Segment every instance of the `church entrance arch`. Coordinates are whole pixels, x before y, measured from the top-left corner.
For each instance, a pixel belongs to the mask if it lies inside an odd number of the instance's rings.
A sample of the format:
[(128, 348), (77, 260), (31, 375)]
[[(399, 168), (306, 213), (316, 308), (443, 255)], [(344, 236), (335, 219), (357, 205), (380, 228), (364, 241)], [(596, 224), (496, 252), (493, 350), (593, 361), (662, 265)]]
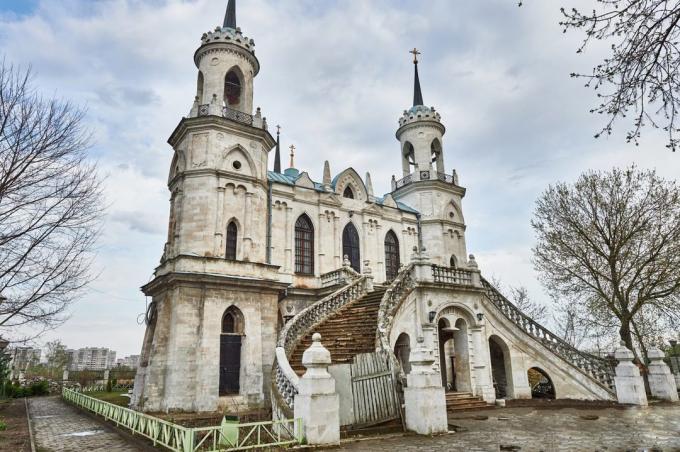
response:
[(503, 340), (495, 335), (488, 337), (493, 386), (495, 390), (496, 399), (504, 399), (513, 397), (512, 373), (509, 348)]
[(361, 272), (360, 244), (359, 235), (354, 225), (350, 222), (344, 228), (342, 237), (343, 255), (349, 259), (351, 267), (357, 272)]
[(240, 310), (234, 306), (230, 306), (225, 312), (222, 319), (220, 341), (219, 383), (219, 396), (226, 395), (238, 394), (240, 389), (240, 380), (241, 348), (244, 329), (244, 319)]
[(437, 322), (439, 349), (439, 360), (442, 385), (447, 391), (464, 392), (471, 392), (472, 388), (468, 325), (474, 321), (467, 321), (468, 313), (456, 307), (450, 306), (441, 311)]

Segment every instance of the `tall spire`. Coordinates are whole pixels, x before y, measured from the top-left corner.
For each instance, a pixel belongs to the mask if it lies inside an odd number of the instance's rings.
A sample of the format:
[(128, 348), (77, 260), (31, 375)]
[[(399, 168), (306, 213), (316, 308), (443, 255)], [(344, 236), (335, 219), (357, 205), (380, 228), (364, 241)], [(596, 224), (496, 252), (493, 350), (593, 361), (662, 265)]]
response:
[(418, 71), (418, 61), (417, 56), (421, 53), (415, 48), (408, 53), (412, 53), (414, 56), (414, 70), (415, 74), (414, 79), (414, 89), (413, 106), (424, 105), (423, 100)]
[(227, 7), (223, 24), (223, 28), (229, 28), (236, 29), (236, 15), (235, 0), (229, 0)]
[(281, 127), (278, 125), (276, 126), (277, 130), (277, 138), (275, 155), (274, 166), (274, 172), (279, 173), (281, 173), (280, 151), (280, 131)]

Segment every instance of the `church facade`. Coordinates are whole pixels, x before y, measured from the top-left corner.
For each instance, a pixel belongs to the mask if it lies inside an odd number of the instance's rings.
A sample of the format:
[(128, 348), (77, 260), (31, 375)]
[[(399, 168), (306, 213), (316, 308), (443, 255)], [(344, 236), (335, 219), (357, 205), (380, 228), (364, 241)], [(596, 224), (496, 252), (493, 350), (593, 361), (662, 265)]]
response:
[(339, 269), (387, 290), (404, 270), (418, 263), (428, 274), (415, 275), (424, 282), (396, 307), (385, 340), (407, 373), (410, 352), (403, 353), (403, 340), (425, 343), (433, 352), (434, 370), (441, 374), (444, 387), (472, 393), (490, 403), (497, 397), (496, 382), (503, 380), (507, 397), (531, 397), (527, 369), (534, 364), (555, 374), (552, 379), (562, 396), (581, 398), (611, 398), (605, 387), (583, 375), (569, 377), (570, 367), (551, 354), (548, 346), (533, 343), (490, 297), (473, 257), (467, 254), (462, 201), (466, 193), (453, 169), (445, 167), (443, 120), (434, 108), (424, 105), (414, 48), (414, 93), (412, 105), (400, 115), (395, 131), (385, 131), (386, 139), (395, 132), (394, 155), (401, 160), (401, 174), (391, 180), (391, 193), (375, 195), (370, 176), (347, 167), (334, 175), (325, 161), (322, 181), (314, 181), (307, 172), (295, 168), (292, 148), (289, 168), (282, 170), (279, 134), (253, 106), (254, 81), (260, 69), (254, 42), (236, 26), (235, 2), (230, 0), (223, 25), (203, 35), (193, 60), (198, 70), (196, 95), (188, 116), (182, 118), (168, 140), (174, 152), (169, 172), (170, 210), (167, 241), (153, 280), (141, 288), (152, 299), (146, 315), (147, 326), (131, 405), (145, 411), (213, 411), (234, 408), (245, 409), (271, 406), (281, 329), (337, 290)]

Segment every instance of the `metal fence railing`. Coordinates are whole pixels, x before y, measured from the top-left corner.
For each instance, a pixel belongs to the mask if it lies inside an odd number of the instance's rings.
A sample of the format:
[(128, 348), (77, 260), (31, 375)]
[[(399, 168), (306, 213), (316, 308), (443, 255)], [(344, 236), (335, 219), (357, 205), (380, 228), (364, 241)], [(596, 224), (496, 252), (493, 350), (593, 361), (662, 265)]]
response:
[(287, 419), (275, 421), (247, 423), (242, 424), (235, 422), (223, 421), (221, 426), (191, 428), (182, 426), (139, 412), (103, 401), (69, 389), (64, 388), (62, 394), (63, 400), (115, 422), (117, 426), (125, 428), (152, 441), (154, 446), (158, 445), (175, 452), (202, 452), (235, 451), (297, 445), (304, 443), (304, 437), (301, 419)]

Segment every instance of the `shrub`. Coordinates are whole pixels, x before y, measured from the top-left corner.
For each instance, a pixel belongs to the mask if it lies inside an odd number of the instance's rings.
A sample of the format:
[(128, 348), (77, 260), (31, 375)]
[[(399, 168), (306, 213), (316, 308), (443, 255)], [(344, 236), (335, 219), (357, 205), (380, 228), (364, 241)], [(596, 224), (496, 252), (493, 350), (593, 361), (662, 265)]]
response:
[(1, 419), (0, 420), (0, 431), (2, 431), (6, 430), (7, 427), (5, 422)]
[(31, 395), (35, 396), (39, 396), (48, 395), (49, 393), (49, 384), (47, 381), (43, 380), (44, 381), (33, 382), (30, 387), (30, 389)]

